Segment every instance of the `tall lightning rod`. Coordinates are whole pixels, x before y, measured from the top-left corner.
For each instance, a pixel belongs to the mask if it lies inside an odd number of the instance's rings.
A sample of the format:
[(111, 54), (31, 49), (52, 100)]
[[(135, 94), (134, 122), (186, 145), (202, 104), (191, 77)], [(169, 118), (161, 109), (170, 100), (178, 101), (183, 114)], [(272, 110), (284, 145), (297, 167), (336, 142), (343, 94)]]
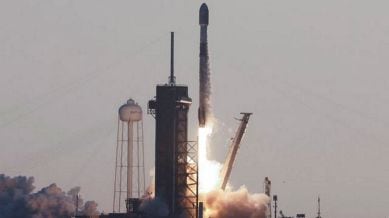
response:
[(174, 32), (171, 32), (171, 54), (170, 67), (170, 71), (169, 84), (171, 85), (175, 85), (176, 81), (176, 79), (174, 75)]

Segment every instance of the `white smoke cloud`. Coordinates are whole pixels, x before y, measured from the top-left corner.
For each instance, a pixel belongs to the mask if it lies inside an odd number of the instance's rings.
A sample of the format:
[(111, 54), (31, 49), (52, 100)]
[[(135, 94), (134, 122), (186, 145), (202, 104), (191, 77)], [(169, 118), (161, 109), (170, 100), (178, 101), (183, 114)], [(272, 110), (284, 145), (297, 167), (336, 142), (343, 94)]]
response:
[(243, 186), (236, 191), (229, 191), (215, 190), (210, 192), (203, 196), (204, 204), (206, 209), (204, 217), (221, 218), (265, 218), (267, 210), (268, 210), (267, 205), (270, 200), (268, 196), (264, 194), (260, 193), (250, 194), (246, 188)]

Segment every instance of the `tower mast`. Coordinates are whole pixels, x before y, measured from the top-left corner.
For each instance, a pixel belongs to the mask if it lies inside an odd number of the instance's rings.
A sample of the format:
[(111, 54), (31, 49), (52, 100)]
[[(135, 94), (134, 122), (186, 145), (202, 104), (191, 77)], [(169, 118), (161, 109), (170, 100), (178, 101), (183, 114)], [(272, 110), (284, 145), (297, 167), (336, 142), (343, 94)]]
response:
[(321, 217), (320, 204), (320, 196), (318, 196), (318, 214), (316, 218), (323, 218)]

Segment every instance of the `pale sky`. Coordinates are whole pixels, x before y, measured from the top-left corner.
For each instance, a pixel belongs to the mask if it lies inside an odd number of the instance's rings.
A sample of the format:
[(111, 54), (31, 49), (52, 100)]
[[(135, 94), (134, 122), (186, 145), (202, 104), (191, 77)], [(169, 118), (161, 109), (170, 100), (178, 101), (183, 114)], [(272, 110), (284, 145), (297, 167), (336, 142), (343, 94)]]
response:
[[(389, 3), (384, 1), (340, 0), (315, 1), (311, 0), (278, 1), (207, 1), (210, 11), (209, 44), (212, 75), (213, 110), (218, 122), (213, 141), (212, 157), (222, 162), (226, 154), (228, 141), (233, 135), (238, 123), (234, 118), (241, 112), (254, 112), (232, 172), (231, 184), (237, 188), (244, 184), (252, 192), (263, 192), (263, 180), (267, 175), (272, 181), (272, 192), (279, 195), (279, 207), (289, 216), (305, 212), (309, 218), (315, 216), (317, 194), (321, 196), (323, 217), (346, 218), (386, 217), (389, 212), (389, 133), (389, 96), (387, 88), (389, 84)], [(194, 103), (191, 108), (189, 129), (191, 139), (195, 139), (197, 126), (199, 29), (198, 22), (198, 10), (202, 1), (163, 0), (159, 1), (35, 0), (0, 0), (0, 146), (0, 174), (35, 176), (37, 189), (54, 182), (65, 190), (80, 185), (83, 198), (96, 200), (105, 212), (112, 211), (114, 153), (118, 107), (132, 96), (146, 111), (146, 102), (155, 95), (155, 84), (167, 82), (169, 71), (169, 31), (176, 31), (176, 74), (178, 83), (187, 84)], [(144, 114), (147, 174), (154, 165), (154, 120), (150, 115)]]

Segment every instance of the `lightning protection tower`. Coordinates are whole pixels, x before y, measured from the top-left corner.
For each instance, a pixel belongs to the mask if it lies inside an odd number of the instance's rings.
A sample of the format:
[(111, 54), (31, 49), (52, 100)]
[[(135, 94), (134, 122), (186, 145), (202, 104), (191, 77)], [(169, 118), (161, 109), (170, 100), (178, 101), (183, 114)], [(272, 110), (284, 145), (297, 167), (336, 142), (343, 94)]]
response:
[[(140, 202), (140, 198), (144, 195), (145, 187), (144, 151), (143, 130), (142, 113), (142, 109), (133, 99), (129, 99), (126, 103), (119, 108), (118, 115), (117, 139), (115, 169), (113, 205), (113, 212), (118, 213), (126, 211), (128, 213), (136, 213)], [(123, 203), (126, 203), (124, 208)]]
[(267, 218), (271, 218), (272, 213), (271, 210), (271, 198), (270, 200), (271, 194), (271, 180), (267, 177), (265, 177), (264, 184), (264, 192), (269, 198), (268, 208), (266, 216)]
[(315, 218), (322, 218), (321, 215), (320, 202), (320, 196), (318, 196), (318, 208), (317, 217)]

